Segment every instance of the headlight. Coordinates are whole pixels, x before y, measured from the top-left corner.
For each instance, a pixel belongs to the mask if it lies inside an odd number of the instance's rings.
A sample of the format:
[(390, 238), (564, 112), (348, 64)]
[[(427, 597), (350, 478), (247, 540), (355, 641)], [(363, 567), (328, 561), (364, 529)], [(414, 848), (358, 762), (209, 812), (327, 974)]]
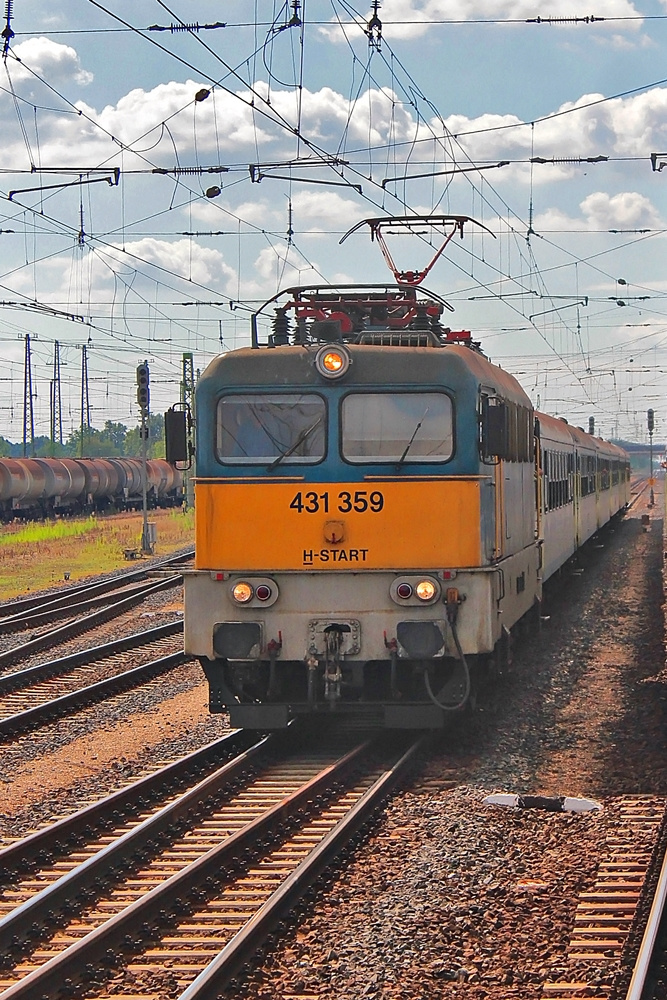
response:
[(422, 580), (417, 585), (415, 589), (416, 596), (421, 600), (426, 602), (432, 600), (436, 594), (436, 586), (431, 580)]
[(436, 579), (429, 577), (415, 576), (395, 579), (391, 584), (389, 593), (392, 600), (401, 607), (409, 606), (416, 607), (423, 605), (434, 605), (438, 600), (441, 593), (441, 586)]
[(232, 592), (233, 599), (238, 603), (244, 604), (250, 601), (254, 595), (254, 589), (248, 582), (239, 582), (234, 585)]
[(320, 349), (317, 354), (315, 360), (315, 366), (318, 372), (326, 378), (333, 379), (342, 377), (347, 371), (350, 365), (351, 361), (349, 353), (343, 347), (339, 346), (334, 347), (326, 346)]

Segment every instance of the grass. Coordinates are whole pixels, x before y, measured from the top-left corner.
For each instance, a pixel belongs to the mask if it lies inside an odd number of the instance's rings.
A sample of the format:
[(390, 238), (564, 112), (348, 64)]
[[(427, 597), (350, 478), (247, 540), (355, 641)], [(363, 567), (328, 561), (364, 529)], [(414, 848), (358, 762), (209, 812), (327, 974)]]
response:
[[(130, 565), (124, 558), (124, 549), (141, 547), (142, 513), (124, 513), (113, 515), (22, 525), (7, 525), (0, 528), (0, 600), (59, 585), (66, 586), (64, 574), (69, 574), (70, 583)], [(157, 531), (156, 555), (166, 555), (192, 544), (194, 539), (194, 511), (149, 511), (149, 521), (156, 521)]]
[(26, 525), (15, 531), (8, 529), (0, 537), (0, 547), (22, 543), (36, 543), (49, 542), (59, 539), (84, 534), (94, 529), (97, 525), (96, 519), (91, 517), (86, 520), (72, 521), (59, 521), (43, 523), (33, 523)]

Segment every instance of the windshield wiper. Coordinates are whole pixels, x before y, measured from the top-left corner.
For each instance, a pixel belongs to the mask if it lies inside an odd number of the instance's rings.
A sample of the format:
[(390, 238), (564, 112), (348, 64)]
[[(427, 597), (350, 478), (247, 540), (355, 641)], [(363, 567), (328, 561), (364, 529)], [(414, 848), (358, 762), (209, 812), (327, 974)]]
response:
[(267, 468), (266, 471), (269, 472), (275, 468), (285, 459), (292, 455), (311, 433), (322, 421), (321, 415), (311, 426), (303, 429), (292, 444), (283, 452), (274, 459)]
[(412, 435), (405, 448), (396, 466), (397, 470), (401, 467), (415, 439), (417, 434), (423, 423), (429, 411), (429, 407), (427, 407), (413, 431)]

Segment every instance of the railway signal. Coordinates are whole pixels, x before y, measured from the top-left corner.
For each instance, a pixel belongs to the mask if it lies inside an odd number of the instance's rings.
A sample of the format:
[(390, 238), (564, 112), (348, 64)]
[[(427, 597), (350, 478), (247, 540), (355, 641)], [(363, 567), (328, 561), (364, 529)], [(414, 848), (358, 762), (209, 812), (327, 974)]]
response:
[(136, 371), (137, 393), (137, 401), (143, 413), (148, 411), (150, 402), (149, 373), (149, 369), (147, 361), (138, 365)]

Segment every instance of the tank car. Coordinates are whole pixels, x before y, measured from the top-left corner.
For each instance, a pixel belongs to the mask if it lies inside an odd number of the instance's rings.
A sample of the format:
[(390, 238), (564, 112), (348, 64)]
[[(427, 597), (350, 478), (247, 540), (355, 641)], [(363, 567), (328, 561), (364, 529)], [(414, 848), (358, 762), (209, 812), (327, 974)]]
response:
[[(69, 513), (74, 514), (93, 510), (137, 508), (142, 502), (142, 463), (140, 459), (127, 458), (63, 459), (49, 458), (0, 458), (0, 516), (5, 522), (15, 518), (38, 518)], [(181, 472), (162, 459), (147, 462), (148, 503), (150, 507), (165, 507), (181, 504), (183, 497), (183, 481)]]
[[(390, 285), (292, 288), (271, 300), (253, 317), (252, 346), (217, 357), (201, 376), (197, 389), (196, 567), (185, 578), (185, 644), (187, 653), (199, 657), (208, 681), (211, 711), (229, 710), (232, 726), (282, 728), (293, 716), (329, 712), (370, 714), (386, 727), (435, 728), (470, 699), (478, 676), (502, 647), (511, 627), (540, 601), (543, 583), (587, 537), (627, 504), (629, 470), (623, 452), (552, 418), (537, 416), (518, 381), (485, 358), (467, 331), (455, 333), (441, 324), (446, 301), (422, 288)], [(273, 332), (260, 339), (261, 317), (274, 305)], [(616, 470), (606, 487), (606, 465)]]

